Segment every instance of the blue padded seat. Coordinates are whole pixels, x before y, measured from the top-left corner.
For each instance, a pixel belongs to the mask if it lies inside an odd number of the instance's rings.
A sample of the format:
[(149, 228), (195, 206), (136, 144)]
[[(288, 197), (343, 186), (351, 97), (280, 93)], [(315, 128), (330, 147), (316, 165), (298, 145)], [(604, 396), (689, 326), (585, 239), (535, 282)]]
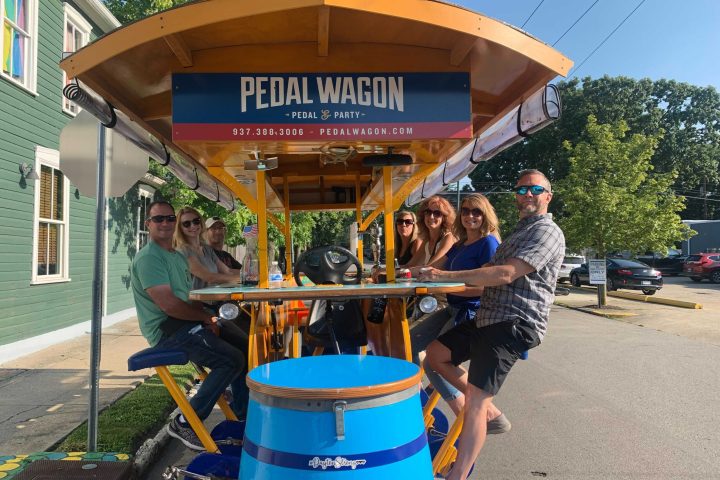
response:
[(169, 365), (184, 365), (188, 363), (188, 357), (186, 353), (180, 350), (166, 349), (161, 349), (153, 347), (142, 350), (132, 355), (128, 360), (128, 370), (131, 371), (158, 366)]

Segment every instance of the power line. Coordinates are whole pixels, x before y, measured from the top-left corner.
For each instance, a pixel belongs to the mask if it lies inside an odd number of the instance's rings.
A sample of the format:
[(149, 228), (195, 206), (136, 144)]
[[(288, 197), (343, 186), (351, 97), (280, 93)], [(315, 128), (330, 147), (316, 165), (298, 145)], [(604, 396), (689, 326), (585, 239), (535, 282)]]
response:
[(641, 0), (639, 3), (613, 30), (581, 63), (570, 72), (568, 73), (568, 77), (575, 73), (584, 65), (587, 60), (593, 56), (596, 51), (600, 49), (611, 36), (632, 16), (646, 0)]
[(525, 26), (544, 2), (544, 0), (541, 0), (539, 3), (522, 25), (521, 28), (524, 28)]
[(720, 202), (720, 199), (712, 199), (705, 197), (690, 196), (686, 195), (681, 195), (686, 198), (695, 199), (704, 200), (712, 202)]
[(566, 34), (570, 32), (579, 21), (599, 2), (599, 0), (595, 0), (590, 7), (588, 7), (582, 15), (560, 36), (552, 45), (554, 47)]

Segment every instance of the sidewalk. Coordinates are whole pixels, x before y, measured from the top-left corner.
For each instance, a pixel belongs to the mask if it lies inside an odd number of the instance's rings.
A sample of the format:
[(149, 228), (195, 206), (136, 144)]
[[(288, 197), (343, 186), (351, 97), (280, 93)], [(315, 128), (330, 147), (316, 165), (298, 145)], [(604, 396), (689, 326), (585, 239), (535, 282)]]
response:
[[(90, 336), (88, 332), (82, 336), (50, 347), (41, 351), (0, 365), (0, 455), (18, 455), (46, 451), (88, 418), (90, 347)], [(106, 328), (102, 333), (100, 387), (100, 410), (106, 407), (140, 383), (152, 373), (151, 369), (135, 372), (127, 372), (127, 360), (130, 355), (147, 347), (147, 343), (140, 333), (136, 316)]]

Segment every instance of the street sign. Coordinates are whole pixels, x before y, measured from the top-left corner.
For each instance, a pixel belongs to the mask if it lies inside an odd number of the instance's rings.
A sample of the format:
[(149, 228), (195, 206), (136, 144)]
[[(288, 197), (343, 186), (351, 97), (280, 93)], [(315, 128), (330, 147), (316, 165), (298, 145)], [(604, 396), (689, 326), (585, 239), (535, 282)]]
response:
[(600, 259), (596, 260), (589, 260), (588, 264), (589, 270), (589, 282), (591, 285), (606, 284), (606, 263), (605, 259)]
[[(98, 153), (98, 120), (83, 109), (60, 133), (60, 168), (84, 196), (96, 198)], [(106, 150), (105, 154), (106, 168), (105, 192), (107, 197), (121, 197), (148, 171), (148, 155), (123, 136), (111, 129), (106, 130)]]

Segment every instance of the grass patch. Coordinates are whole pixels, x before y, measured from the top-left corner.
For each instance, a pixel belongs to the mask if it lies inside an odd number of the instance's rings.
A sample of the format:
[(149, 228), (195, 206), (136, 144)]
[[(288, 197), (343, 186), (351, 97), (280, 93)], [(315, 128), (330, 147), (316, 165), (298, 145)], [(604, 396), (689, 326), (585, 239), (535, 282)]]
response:
[[(163, 426), (169, 414), (177, 406), (157, 375), (153, 375), (136, 388), (102, 411), (98, 418), (98, 451), (134, 454), (145, 439), (154, 434)], [(87, 451), (87, 421), (68, 435), (54, 450), (63, 452), (80, 451)], [(181, 366), (169, 366), (170, 372), (180, 385), (190, 385), (195, 376), (195, 371), (191, 364)]]

